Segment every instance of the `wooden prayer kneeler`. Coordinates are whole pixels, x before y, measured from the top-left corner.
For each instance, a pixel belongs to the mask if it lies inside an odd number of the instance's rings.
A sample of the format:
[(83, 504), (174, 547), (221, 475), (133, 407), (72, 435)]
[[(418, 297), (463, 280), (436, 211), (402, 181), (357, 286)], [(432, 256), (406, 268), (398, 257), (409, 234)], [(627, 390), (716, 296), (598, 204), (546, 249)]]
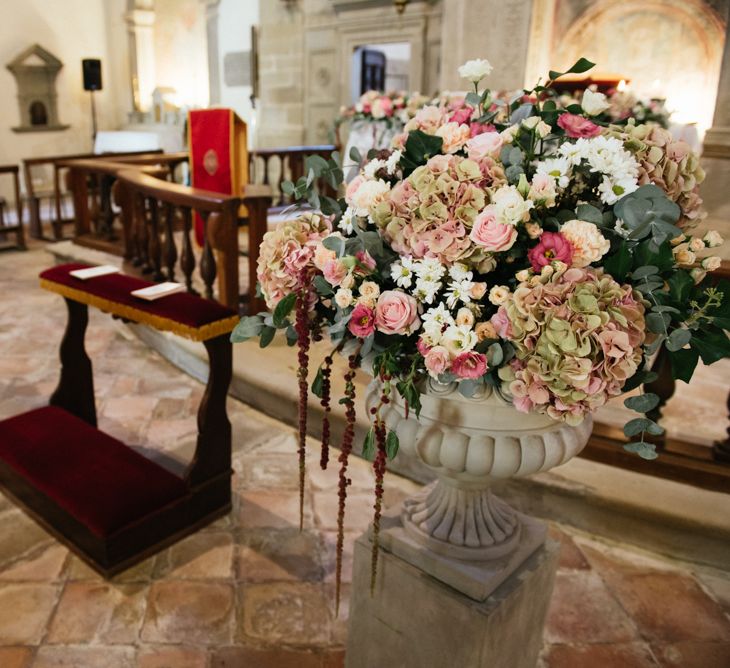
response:
[[(226, 410), (226, 399), (232, 371), (232, 350), (228, 335), (238, 321), (237, 313), (221, 304), (182, 292), (149, 303), (131, 296), (130, 291), (153, 284), (118, 273), (81, 281), (68, 273), (90, 265), (66, 264), (41, 272), (41, 287), (64, 296), (70, 316), (61, 345), (61, 378), (48, 406), (0, 421), (0, 486), (31, 516), (105, 577), (110, 577), (229, 512), (231, 505), (231, 429)], [(198, 412), (198, 436), (195, 454), (183, 477), (177, 476), (97, 428), (91, 363), (84, 346), (89, 304), (119, 317), (203, 342), (209, 355), (210, 375)]]

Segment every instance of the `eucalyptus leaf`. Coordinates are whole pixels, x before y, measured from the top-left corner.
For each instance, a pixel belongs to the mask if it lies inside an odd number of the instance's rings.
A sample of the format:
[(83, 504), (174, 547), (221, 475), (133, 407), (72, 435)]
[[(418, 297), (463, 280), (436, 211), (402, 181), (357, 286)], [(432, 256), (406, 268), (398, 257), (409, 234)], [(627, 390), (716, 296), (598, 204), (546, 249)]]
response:
[(647, 418), (635, 418), (625, 424), (623, 430), (625, 435), (630, 438), (644, 432), (654, 435), (661, 435), (665, 430), (655, 422)]
[(260, 348), (265, 348), (270, 344), (274, 337), (276, 330), (274, 327), (264, 326), (260, 335), (259, 342)]
[(665, 343), (666, 348), (670, 351), (675, 352), (681, 349), (691, 341), (692, 335), (691, 331), (687, 329), (676, 329), (671, 332)]
[(640, 413), (646, 413), (656, 408), (660, 402), (660, 397), (653, 393), (645, 393), (643, 394), (627, 398), (624, 402), (625, 407)]
[(352, 146), (350, 150), (349, 155), (350, 159), (359, 165), (362, 161), (362, 157), (360, 151), (356, 146)]
[(638, 455), (642, 458), (648, 460), (653, 460), (657, 458), (656, 448), (654, 444), (644, 442), (643, 441), (626, 444), (622, 447), (627, 451)]
[(363, 442), (362, 453), (363, 458), (369, 461), (373, 461), (375, 457), (375, 438), (374, 429), (371, 427), (367, 433)]
[(297, 293), (291, 293), (280, 299), (276, 306), (273, 313), (273, 321), (274, 327), (279, 328), (283, 327), (288, 316), (294, 307), (296, 302), (297, 297)]
[(235, 343), (242, 342), (259, 335), (264, 326), (261, 316), (247, 316), (242, 318), (231, 333), (230, 338), (230, 342)]

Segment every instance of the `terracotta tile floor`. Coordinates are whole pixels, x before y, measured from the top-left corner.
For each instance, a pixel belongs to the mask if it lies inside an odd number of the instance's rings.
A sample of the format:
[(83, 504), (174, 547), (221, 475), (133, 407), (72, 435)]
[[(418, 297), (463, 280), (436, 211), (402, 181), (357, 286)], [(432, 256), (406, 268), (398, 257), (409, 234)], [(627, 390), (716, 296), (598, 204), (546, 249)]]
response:
[[(338, 620), (333, 614), (335, 475), (321, 472), (312, 460), (306, 490), (306, 529), (298, 532), (297, 468), (293, 430), (239, 403), (228, 402), (234, 431), (235, 507), (230, 516), (106, 583), (0, 495), (0, 667), (149, 668), (335, 668), (343, 665), (347, 605)], [(694, 572), (691, 567), (555, 526), (551, 530), (564, 546), (541, 660), (543, 668), (717, 668), (730, 666), (730, 576), (726, 573)], [(162, 360), (104, 315), (92, 312), (87, 342), (94, 364), (101, 427), (128, 442), (147, 444), (143, 452), (166, 462), (189, 458), (194, 441), (193, 413), (203, 387)], [(51, 261), (42, 251), (0, 254), (0, 418), (44, 404), (58, 377), (57, 347), (67, 316), (61, 299), (37, 289), (36, 274)], [(369, 522), (371, 478), (366, 462), (353, 461), (351, 499), (363, 502), (349, 513), (344, 574), (350, 580), (352, 543)], [(413, 483), (393, 475), (388, 478), (388, 500), (394, 502), (416, 489)]]

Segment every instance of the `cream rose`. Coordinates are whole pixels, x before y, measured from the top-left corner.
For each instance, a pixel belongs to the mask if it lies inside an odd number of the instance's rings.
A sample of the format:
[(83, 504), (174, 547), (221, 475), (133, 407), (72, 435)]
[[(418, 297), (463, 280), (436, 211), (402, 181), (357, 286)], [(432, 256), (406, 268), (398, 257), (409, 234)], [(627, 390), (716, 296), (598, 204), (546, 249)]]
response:
[(454, 153), (463, 147), (470, 138), (470, 129), (468, 125), (464, 124), (459, 124), (455, 122), (449, 122), (438, 128), (435, 135), (442, 138), (443, 142), (442, 149), (443, 153)]
[(494, 193), (492, 200), (494, 206), (497, 219), (500, 223), (511, 225), (515, 225), (521, 222), (528, 222), (530, 210), (534, 207), (534, 203), (530, 200), (525, 200), (515, 186), (503, 186)]
[(384, 200), (390, 189), (390, 185), (381, 179), (375, 180), (367, 180), (363, 179), (359, 181), (355, 190), (351, 189), (352, 184), (358, 179), (355, 179), (348, 188), (346, 195), (347, 202), (354, 210), (356, 216), (363, 217), (368, 216), (372, 208)]
[(707, 232), (703, 238), (703, 240), (707, 246), (711, 248), (721, 246), (724, 242), (722, 236), (716, 231), (712, 230)]
[(342, 308), (346, 308), (352, 304), (353, 300), (352, 290), (344, 288), (339, 288), (335, 294), (334, 300), (338, 307)]
[(458, 68), (459, 76), (475, 84), (479, 83), (483, 79), (490, 74), (493, 68), (490, 62), (485, 59), (475, 59), (473, 60), (469, 60)]
[(595, 116), (601, 113), (611, 106), (606, 97), (605, 94), (587, 89), (584, 92), (581, 103), (583, 109), (589, 116)]
[(490, 291), (488, 298), (491, 303), (498, 306), (506, 302), (510, 295), (510, 291), (508, 287), (504, 286), (493, 286)]
[(463, 306), (457, 313), (455, 320), (456, 324), (470, 327), (474, 324), (475, 320), (474, 316), (471, 310)]
[(701, 263), (702, 268), (710, 272), (718, 269), (721, 265), (721, 258), (717, 256), (709, 256), (711, 257), (704, 258)]
[(610, 243), (601, 233), (595, 224), (579, 220), (572, 220), (565, 223), (559, 231), (570, 243), (572, 248), (572, 267), (585, 267), (598, 260), (610, 250)]
[(371, 281), (364, 281), (360, 286), (359, 290), (360, 296), (358, 300), (359, 303), (364, 303), (371, 306), (374, 305), (380, 293), (380, 289), (378, 285)]

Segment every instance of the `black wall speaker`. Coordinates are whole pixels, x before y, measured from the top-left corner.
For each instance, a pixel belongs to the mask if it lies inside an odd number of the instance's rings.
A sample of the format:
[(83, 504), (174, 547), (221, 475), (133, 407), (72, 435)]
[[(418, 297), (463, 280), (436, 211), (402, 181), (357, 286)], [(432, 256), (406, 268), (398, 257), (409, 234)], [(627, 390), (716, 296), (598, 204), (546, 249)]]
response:
[(97, 59), (82, 59), (83, 80), (84, 90), (91, 91), (102, 90), (101, 60)]

